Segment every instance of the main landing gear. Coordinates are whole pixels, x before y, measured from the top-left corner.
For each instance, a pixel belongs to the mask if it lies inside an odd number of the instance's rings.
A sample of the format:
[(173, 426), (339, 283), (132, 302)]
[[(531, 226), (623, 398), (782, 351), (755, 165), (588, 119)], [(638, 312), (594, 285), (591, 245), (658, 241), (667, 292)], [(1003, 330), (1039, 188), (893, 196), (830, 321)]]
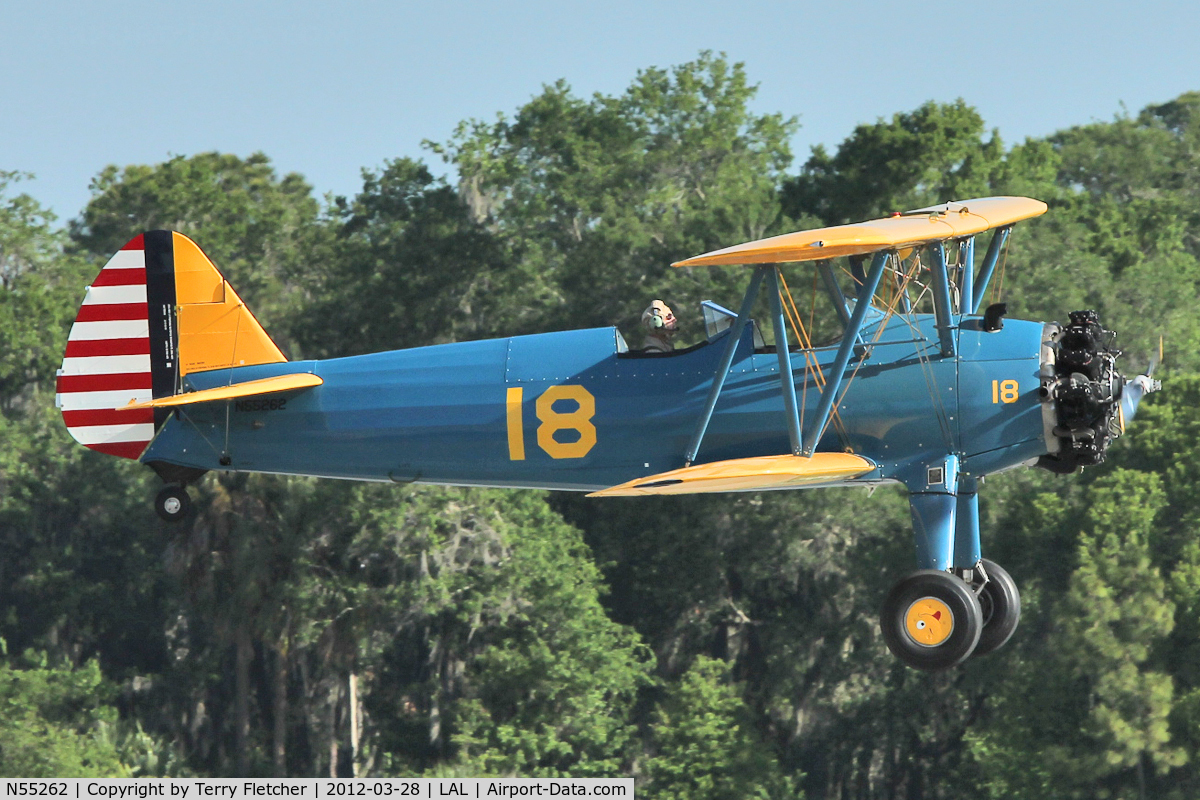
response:
[(960, 575), (932, 569), (920, 570), (907, 576), (895, 585), (885, 600), (881, 614), (881, 626), (884, 640), (894, 655), (910, 667), (926, 671), (940, 671), (959, 665), (971, 657), (991, 652), (1006, 644), (1017, 628), (1020, 615), (1020, 597), (1016, 585), (1005, 570), (993, 562), (983, 558), (975, 568)]
[(1016, 629), (1020, 618), (1020, 594), (1013, 580), (1002, 567), (980, 556), (977, 482), (972, 476), (959, 474), (957, 457), (949, 456), (943, 461), (925, 467), (908, 481), (918, 564), (923, 568), (901, 579), (886, 596), (881, 613), (882, 638), (895, 656), (912, 668), (928, 671), (944, 670), (959, 665), (972, 656), (991, 652), (1005, 645)]
[(1020, 595), (1015, 583), (1009, 574), (997, 564), (987, 559), (982, 559), (974, 573), (982, 573), (984, 583), (979, 585), (978, 578), (972, 583), (981, 607), (983, 622), (983, 631), (972, 655), (979, 656), (992, 652), (1006, 644), (1016, 630), (1020, 617)]
[(983, 616), (978, 598), (967, 584), (951, 574), (934, 570), (920, 570), (901, 580), (888, 594), (881, 613), (881, 625), (884, 639), (891, 652), (912, 668), (931, 671), (948, 669), (965, 661), (977, 647), (983, 627)]

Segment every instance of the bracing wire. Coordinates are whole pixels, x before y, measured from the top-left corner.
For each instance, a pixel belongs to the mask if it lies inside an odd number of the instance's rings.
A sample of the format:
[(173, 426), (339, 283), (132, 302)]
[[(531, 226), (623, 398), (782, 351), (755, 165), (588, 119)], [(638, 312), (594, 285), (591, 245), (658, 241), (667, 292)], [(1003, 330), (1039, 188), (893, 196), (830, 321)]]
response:
[(1001, 263), (999, 273), (996, 280), (992, 286), (992, 302), (999, 302), (1002, 295), (1004, 278), (1005, 278), (1007, 255), (1012, 236), (1011, 231), (1007, 239), (1005, 239), (1001, 256)]
[[(805, 389), (806, 391), (809, 375), (821, 391), (825, 390), (826, 382), (819, 366), (811, 340), (786, 281), (781, 273), (780, 280), (784, 302), (783, 306), (789, 322), (803, 350), (805, 358)], [(845, 447), (849, 448), (849, 440), (844, 426), (835, 408), (830, 419)], [(800, 421), (803, 429), (805, 395), (803, 400)], [(815, 317), (815, 298), (813, 313)]]
[[(939, 427), (940, 432), (947, 447), (953, 448), (953, 430), (943, 403), (937, 390), (937, 381), (928, 355), (918, 346), (915, 350), (922, 373)], [(920, 283), (915, 277), (923, 268), (918, 251), (907, 274), (923, 290), (919, 293), (917, 303), (912, 304), (914, 309), (930, 290), (929, 286)], [(899, 316), (909, 329), (915, 341), (929, 343), (913, 321), (910, 314)]]
[[(875, 331), (867, 345), (872, 346), (878, 344), (891, 318), (896, 315), (905, 323), (917, 343), (928, 341), (911, 316), (932, 292), (931, 286), (919, 278), (924, 269), (918, 249), (907, 270), (897, 253), (891, 254), (889, 270), (892, 274), (892, 281), (887, 284), (887, 292), (880, 296), (883, 313), (882, 319), (875, 323)], [(817, 361), (808, 330), (804, 324), (789, 288), (781, 276), (785, 312), (798, 341), (804, 349), (805, 361), (805, 389), (810, 376), (820, 390), (824, 392), (827, 383)], [(948, 447), (953, 447), (953, 427), (937, 387), (937, 382), (930, 356), (918, 345), (916, 353), (942, 437)], [(858, 360), (834, 402), (829, 422), (846, 448), (850, 449), (848, 433), (845, 424), (837, 409), (846, 397), (866, 358)], [(911, 311), (897, 313), (903, 298), (911, 300), (908, 305)], [(810, 324), (815, 318), (815, 287), (816, 276), (814, 272), (814, 293)], [(914, 286), (918, 289), (915, 298), (911, 297), (909, 289)], [(853, 275), (843, 267), (843, 272), (853, 279)]]

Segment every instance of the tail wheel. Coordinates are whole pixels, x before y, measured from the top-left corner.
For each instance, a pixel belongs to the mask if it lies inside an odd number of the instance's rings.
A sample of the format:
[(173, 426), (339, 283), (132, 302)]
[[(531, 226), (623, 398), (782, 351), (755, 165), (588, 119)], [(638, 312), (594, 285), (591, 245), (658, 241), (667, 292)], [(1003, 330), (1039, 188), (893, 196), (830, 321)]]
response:
[(1011, 576), (999, 565), (987, 559), (982, 559), (982, 567), (988, 578), (978, 595), (983, 617), (983, 630), (974, 652), (976, 656), (992, 652), (1007, 643), (1017, 628), (1020, 617), (1020, 593)]
[(881, 627), (885, 642), (894, 655), (910, 667), (926, 671), (947, 670), (965, 661), (977, 647), (983, 627), (983, 614), (976, 595), (966, 583), (951, 574), (935, 570), (921, 570), (902, 579), (889, 593), (884, 602), (881, 614)]
[(192, 509), (192, 502), (184, 486), (171, 485), (162, 489), (158, 494), (155, 500), (155, 510), (159, 517), (168, 523), (175, 523), (183, 520), (189, 515)]

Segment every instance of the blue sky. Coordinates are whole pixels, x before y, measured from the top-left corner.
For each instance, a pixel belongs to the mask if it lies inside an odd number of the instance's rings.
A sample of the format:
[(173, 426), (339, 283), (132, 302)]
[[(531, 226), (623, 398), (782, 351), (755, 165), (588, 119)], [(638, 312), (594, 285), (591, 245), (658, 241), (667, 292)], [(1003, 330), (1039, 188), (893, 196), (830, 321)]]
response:
[(281, 170), (302, 172), (319, 193), (353, 194), (361, 185), (360, 170), (399, 156), (424, 157), (439, 172), (445, 168), (420, 146), (424, 139), (446, 140), (459, 120), (510, 114), (548, 83), (563, 77), (580, 94), (621, 92), (640, 68), (681, 64), (708, 48), (745, 63), (751, 80), (760, 84), (755, 110), (798, 116), (802, 126), (794, 144), (798, 161), (818, 142), (833, 148), (859, 124), (914, 108), (926, 100), (967, 99), (1008, 143), (1130, 111), (1200, 88), (1200, 2), (1176, 0), (1154, 3), (1098, 2), (920, 3), (607, 0), (604, 4), (562, 2), (264, 2), (83, 2), (0, 0), (0, 169), (34, 172), (37, 179), (20, 185), (67, 220), (86, 204), (90, 179), (107, 164), (156, 163), (171, 155), (216, 150), (244, 155), (261, 149)]

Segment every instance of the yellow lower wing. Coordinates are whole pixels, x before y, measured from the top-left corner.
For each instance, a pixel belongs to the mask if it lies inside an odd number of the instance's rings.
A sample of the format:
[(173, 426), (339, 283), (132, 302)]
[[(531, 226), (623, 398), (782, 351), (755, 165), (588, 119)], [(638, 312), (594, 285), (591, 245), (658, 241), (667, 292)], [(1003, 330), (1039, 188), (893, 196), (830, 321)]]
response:
[(844, 453), (816, 453), (810, 458), (791, 455), (735, 459), (692, 466), (641, 478), (610, 488), (591, 493), (589, 497), (666, 495), (800, 487), (841, 481), (862, 476), (875, 469), (875, 463), (860, 456)]
[(229, 400), (244, 397), (302, 389), (321, 385), (324, 381), (316, 375), (309, 373), (298, 373), (256, 380), (182, 394), (141, 402), (131, 402), (121, 408), (128, 409), (171, 407), (211, 401)]

